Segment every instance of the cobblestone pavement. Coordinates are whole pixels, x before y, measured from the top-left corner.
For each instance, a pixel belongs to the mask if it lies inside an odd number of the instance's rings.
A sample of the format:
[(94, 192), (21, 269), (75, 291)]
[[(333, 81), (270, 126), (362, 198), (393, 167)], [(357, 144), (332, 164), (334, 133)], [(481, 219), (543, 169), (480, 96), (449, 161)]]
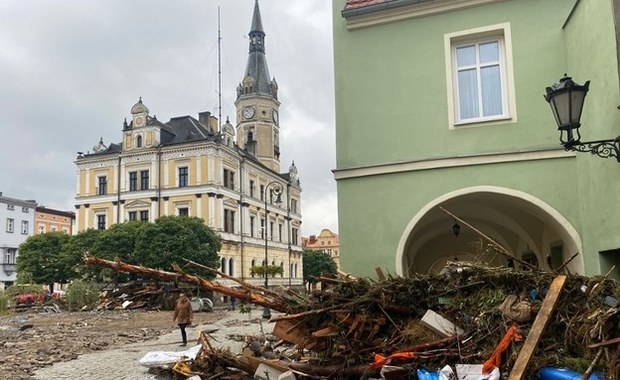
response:
[(234, 353), (240, 353), (244, 343), (241, 338), (246, 335), (253, 336), (259, 336), (263, 328), (267, 334), (273, 332), (273, 324), (269, 324), (261, 320), (260, 311), (256, 309), (250, 314), (241, 314), (236, 311), (228, 311), (224, 317), (214, 324), (206, 325), (201, 325), (187, 329), (189, 342), (187, 347), (179, 347), (181, 340), (179, 331), (163, 335), (156, 340), (147, 341), (139, 343), (128, 344), (120, 348), (83, 355), (75, 360), (55, 364), (49, 367), (36, 371), (34, 378), (41, 380), (61, 380), (65, 379), (78, 380), (168, 380), (172, 377), (151, 372), (147, 368), (139, 365), (138, 361), (149, 351), (182, 351), (197, 343), (200, 332), (218, 330), (210, 333), (212, 345), (222, 348), (228, 348)]

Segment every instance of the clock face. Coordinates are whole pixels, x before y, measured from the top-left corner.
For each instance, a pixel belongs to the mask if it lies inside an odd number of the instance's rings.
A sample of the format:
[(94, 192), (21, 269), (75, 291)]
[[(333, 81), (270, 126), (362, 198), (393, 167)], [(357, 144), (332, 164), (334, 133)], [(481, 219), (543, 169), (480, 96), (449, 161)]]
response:
[(138, 127), (139, 126), (143, 125), (143, 119), (142, 117), (138, 117), (135, 119), (135, 123)]
[(245, 119), (249, 119), (253, 117), (255, 112), (255, 111), (254, 107), (250, 106), (246, 107), (245, 107), (242, 112)]
[(278, 123), (278, 112), (275, 110), (273, 110), (272, 113), (273, 121), (276, 123)]

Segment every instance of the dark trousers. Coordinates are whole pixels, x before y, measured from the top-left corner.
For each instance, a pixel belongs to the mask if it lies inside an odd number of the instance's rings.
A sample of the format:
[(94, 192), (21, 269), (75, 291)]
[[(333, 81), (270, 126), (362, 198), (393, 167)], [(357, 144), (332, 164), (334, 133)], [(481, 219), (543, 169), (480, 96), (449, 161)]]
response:
[(180, 324), (178, 324), (179, 328), (180, 328), (183, 344), (187, 344), (187, 340), (186, 327), (190, 324), (184, 323)]

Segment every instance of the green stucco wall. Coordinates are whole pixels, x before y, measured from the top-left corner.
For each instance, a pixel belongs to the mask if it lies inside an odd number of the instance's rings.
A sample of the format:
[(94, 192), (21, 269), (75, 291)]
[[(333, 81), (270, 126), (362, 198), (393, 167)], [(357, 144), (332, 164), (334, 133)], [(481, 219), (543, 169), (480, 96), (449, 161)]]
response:
[[(547, 103), (543, 100), (544, 87), (556, 81), (567, 71), (578, 82), (593, 79), (583, 118), (584, 140), (614, 137), (620, 133), (618, 81), (611, 4), (610, 0), (581, 0), (563, 28), (575, 2), (564, 0), (508, 0), (503, 2), (349, 31), (341, 14), (345, 0), (335, 0), (333, 4), (336, 110), (337, 171), (374, 165), (502, 152), (530, 151), (558, 147), (558, 134)], [(453, 190), (478, 185), (494, 185), (518, 190), (535, 196), (558, 210), (579, 233), (583, 244), (586, 273), (600, 273), (598, 251), (620, 248), (620, 229), (618, 197), (620, 193), (620, 164), (580, 153), (576, 158), (566, 158), (408, 172), (338, 180), (339, 225), (342, 269), (360, 275), (373, 275), (376, 265), (393, 272), (396, 251), (405, 227), (419, 210), (430, 201)], [(518, 121), (513, 123), (449, 130), (448, 121), (444, 44), (444, 34), (506, 22), (510, 22)]]

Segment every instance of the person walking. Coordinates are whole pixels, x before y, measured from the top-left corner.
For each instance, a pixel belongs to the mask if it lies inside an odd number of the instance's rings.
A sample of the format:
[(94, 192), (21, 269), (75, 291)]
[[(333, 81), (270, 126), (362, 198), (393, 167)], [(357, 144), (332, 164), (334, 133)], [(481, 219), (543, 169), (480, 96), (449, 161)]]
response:
[(193, 311), (191, 303), (189, 299), (185, 293), (181, 293), (178, 300), (176, 304), (173, 318), (173, 322), (176, 321), (180, 329), (183, 343), (179, 346), (183, 347), (187, 345), (187, 334), (185, 330), (187, 326), (191, 325), (193, 318)]

